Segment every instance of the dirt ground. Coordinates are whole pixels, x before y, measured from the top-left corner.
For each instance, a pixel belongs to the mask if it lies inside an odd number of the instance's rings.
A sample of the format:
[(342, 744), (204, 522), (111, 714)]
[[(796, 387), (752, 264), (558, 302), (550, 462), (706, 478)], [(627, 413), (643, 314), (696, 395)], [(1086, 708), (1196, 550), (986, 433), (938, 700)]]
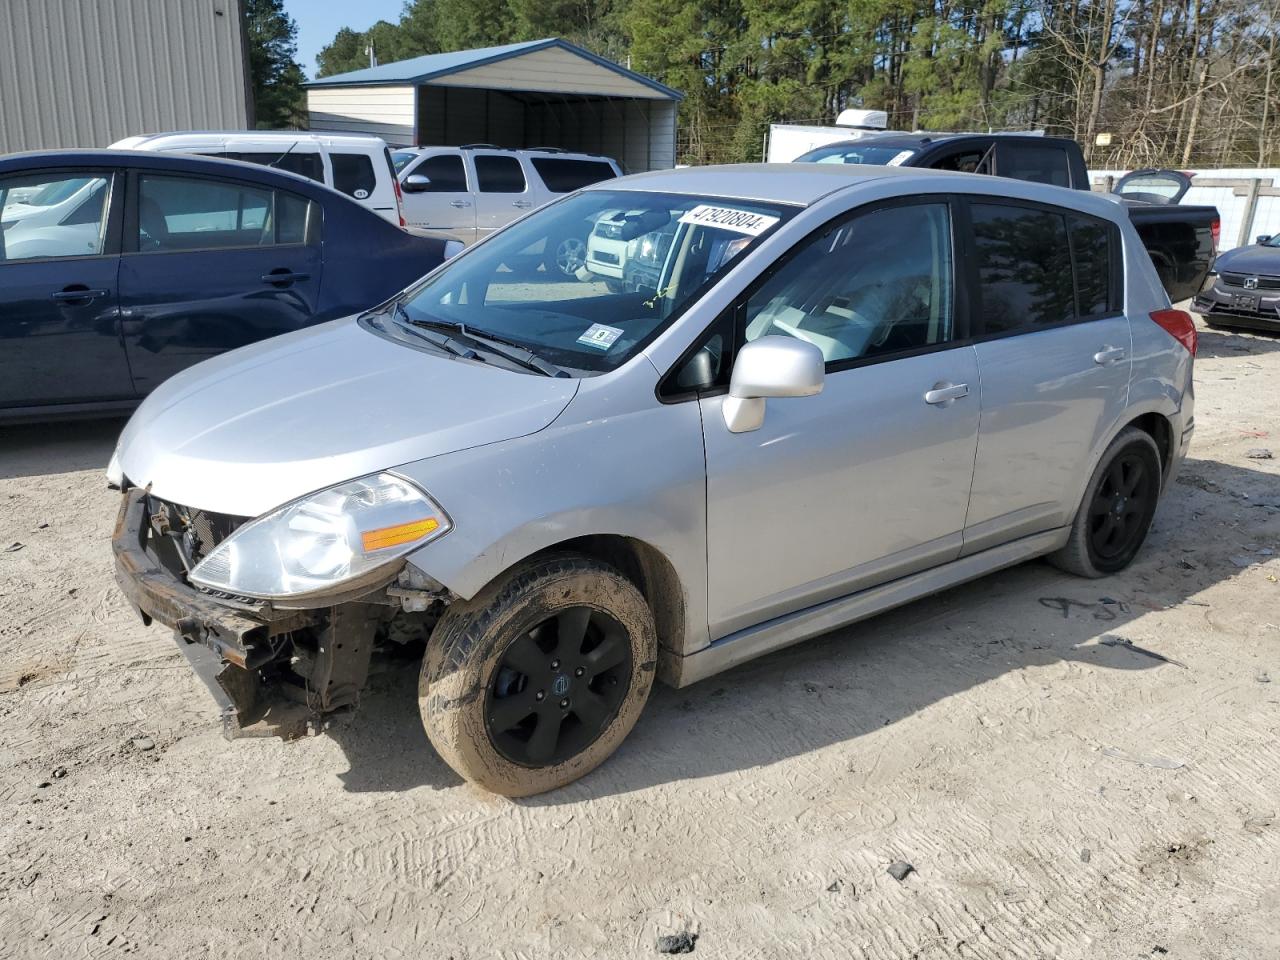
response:
[[(522, 802), (495, 799), (461, 783), (431, 751), (417, 720), (413, 671), (379, 675), (356, 716), (329, 735), (298, 741), (223, 741), (208, 697), (162, 628), (144, 628), (113, 587), (108, 539), (118, 501), (102, 479), (119, 422), (0, 429), (0, 954), (5, 957), (504, 958), (653, 956), (659, 934), (696, 932), (695, 955), (715, 957), (950, 958), (1266, 958), (1280, 956), (1280, 438), (1280, 339), (1206, 331), (1197, 363), (1198, 430), (1190, 459), (1163, 504), (1140, 560), (1121, 577), (1087, 583), (1033, 562), (678, 691), (658, 688), (633, 735), (604, 767), (571, 788)], [(886, 869), (900, 859), (915, 869), (899, 882)], [(1278, 459), (1248, 459), (1261, 446)]]

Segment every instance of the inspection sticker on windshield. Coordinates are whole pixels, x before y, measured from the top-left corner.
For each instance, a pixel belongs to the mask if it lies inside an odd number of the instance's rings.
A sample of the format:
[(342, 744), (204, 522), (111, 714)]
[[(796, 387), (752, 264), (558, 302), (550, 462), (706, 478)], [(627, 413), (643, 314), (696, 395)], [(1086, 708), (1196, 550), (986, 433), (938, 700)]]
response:
[(778, 222), (780, 218), (743, 210), (702, 204), (694, 207), (681, 216), (679, 222), (718, 228), (754, 236), (759, 236)]
[(603, 350), (607, 351), (624, 332), (622, 329), (596, 323), (592, 325), (578, 338), (577, 342)]
[(913, 156), (914, 151), (909, 150), (905, 150), (900, 152), (887, 162), (887, 166), (898, 166)]

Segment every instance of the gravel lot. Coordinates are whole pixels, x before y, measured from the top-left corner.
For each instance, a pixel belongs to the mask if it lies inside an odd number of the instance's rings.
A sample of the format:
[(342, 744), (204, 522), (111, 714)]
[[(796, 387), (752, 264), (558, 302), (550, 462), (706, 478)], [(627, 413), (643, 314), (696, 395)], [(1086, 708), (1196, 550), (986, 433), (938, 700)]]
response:
[[(378, 675), (355, 717), (318, 739), (223, 741), (210, 700), (162, 628), (144, 628), (113, 587), (108, 540), (118, 500), (102, 479), (119, 422), (0, 429), (0, 956), (516, 958), (652, 956), (660, 934), (696, 933), (695, 954), (712, 957), (1019, 958), (1260, 958), (1280, 956), (1280, 530), (1280, 339), (1206, 331), (1197, 367), (1198, 431), (1190, 459), (1163, 505), (1139, 561), (1121, 577), (1087, 583), (1033, 562), (679, 691), (658, 688), (630, 741), (594, 775), (553, 795), (512, 803), (464, 786), (432, 752), (417, 722), (414, 669)], [(887, 871), (896, 860), (915, 867), (899, 881)], [(1273, 448), (1278, 459), (1249, 459), (1253, 448)]]

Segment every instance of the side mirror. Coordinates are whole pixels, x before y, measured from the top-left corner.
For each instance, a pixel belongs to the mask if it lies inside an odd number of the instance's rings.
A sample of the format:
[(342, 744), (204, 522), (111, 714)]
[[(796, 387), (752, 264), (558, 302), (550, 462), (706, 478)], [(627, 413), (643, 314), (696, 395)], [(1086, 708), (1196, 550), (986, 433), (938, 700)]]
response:
[(811, 396), (820, 393), (824, 387), (825, 361), (821, 351), (815, 344), (791, 337), (772, 335), (748, 343), (739, 351), (734, 364), (728, 396), (723, 403), (723, 413), (727, 428), (734, 433), (754, 431), (764, 424), (765, 398)]
[(428, 190), (431, 184), (430, 180), (427, 176), (420, 174), (411, 174), (402, 181), (401, 186), (402, 191), (406, 193), (415, 193), (424, 192)]
[(1255, 242), (1260, 245), (1269, 243), (1272, 239), (1274, 235), (1259, 235), (1255, 238)]

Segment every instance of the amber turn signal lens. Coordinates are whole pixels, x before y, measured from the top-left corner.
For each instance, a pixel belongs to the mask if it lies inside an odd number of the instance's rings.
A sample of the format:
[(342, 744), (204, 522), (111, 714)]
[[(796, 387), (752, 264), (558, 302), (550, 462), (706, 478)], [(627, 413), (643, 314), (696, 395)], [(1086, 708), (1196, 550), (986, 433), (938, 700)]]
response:
[(439, 521), (433, 517), (368, 531), (361, 533), (362, 548), (366, 553), (394, 546), (402, 545), (424, 537), (439, 528)]

